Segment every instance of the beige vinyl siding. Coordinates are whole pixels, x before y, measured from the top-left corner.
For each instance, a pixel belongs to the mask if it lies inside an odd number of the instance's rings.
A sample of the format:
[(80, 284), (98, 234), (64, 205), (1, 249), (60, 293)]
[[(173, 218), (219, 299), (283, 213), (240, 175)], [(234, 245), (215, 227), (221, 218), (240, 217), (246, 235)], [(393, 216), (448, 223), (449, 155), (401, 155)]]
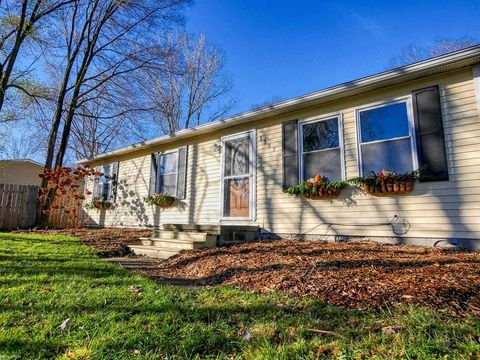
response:
[[(317, 113), (319, 117), (330, 112), (340, 111), (343, 115), (344, 123), (344, 138), (346, 177), (358, 176), (357, 143), (355, 112), (356, 108), (386, 101), (395, 100), (409, 95), (412, 90), (436, 84), (440, 84), (442, 110), (444, 117), (445, 134), (450, 177), (450, 182), (424, 183), (417, 184), (414, 193), (408, 196), (374, 197), (360, 192), (354, 195), (351, 188), (343, 191), (340, 198), (329, 201), (312, 201), (299, 198), (292, 198), (282, 192), (276, 184), (282, 178), (277, 174), (281, 166), (281, 154), (268, 152), (260, 146), (258, 156), (265, 165), (263, 171), (259, 168), (257, 182), (257, 220), (269, 231), (276, 233), (304, 233), (322, 235), (381, 236), (394, 236), (390, 226), (357, 227), (351, 225), (388, 223), (395, 215), (408, 221), (410, 228), (405, 237), (441, 237), (480, 238), (480, 170), (480, 160), (476, 152), (480, 149), (480, 126), (471, 71), (463, 71), (447, 77), (438, 78), (394, 88), (374, 95), (362, 97), (344, 105), (338, 104)], [(281, 122), (259, 131), (258, 135), (269, 139), (271, 148), (281, 148)], [(330, 226), (329, 223), (344, 224)]]
[[(174, 206), (169, 208), (161, 208), (144, 203), (144, 197), (148, 196), (151, 164), (151, 154), (147, 154), (137, 158), (120, 160), (119, 173), (119, 180), (116, 201), (112, 210), (100, 211), (94, 209), (86, 211), (86, 220), (91, 225), (131, 227), (159, 226), (168, 223), (182, 224), (197, 223), (205, 224), (218, 222), (219, 212), (220, 170), (220, 153), (210, 150), (215, 141), (209, 141), (188, 145), (187, 162), (187, 187), (185, 199), (176, 201)], [(91, 192), (93, 189), (93, 180), (87, 181), (87, 187)], [(91, 201), (91, 196), (87, 196), (86, 201)], [(171, 147), (167, 150), (176, 149)]]
[[(90, 225), (113, 226), (135, 226), (143, 227), (153, 222), (153, 211), (144, 203), (143, 198), (148, 195), (148, 190), (150, 167), (150, 156), (143, 156), (119, 162), (117, 193), (116, 201), (113, 210), (106, 210), (102, 211), (94, 210), (89, 210), (85, 212), (84, 223)], [(86, 183), (86, 188), (93, 193), (93, 179), (88, 179)], [(91, 201), (91, 196), (87, 196), (86, 201)]]
[(43, 173), (43, 167), (28, 161), (0, 161), (0, 183), (5, 184), (10, 184), (29, 185), (40, 186), (41, 182), (41, 177), (40, 179), (39, 174)]
[[(220, 153), (211, 148), (214, 143), (219, 144), (222, 136), (257, 128), (256, 219), (253, 223), (261, 226), (265, 231), (280, 234), (292, 234), (307, 233), (311, 235), (394, 236), (390, 225), (365, 226), (352, 226), (358, 225), (386, 223), (396, 216), (407, 221), (410, 227), (406, 237), (451, 238), (480, 238), (480, 159), (478, 155), (480, 148), (480, 122), (471, 67), (463, 70), (389, 88), (338, 102), (285, 115), (257, 121), (249, 125), (243, 125), (166, 146), (159, 146), (158, 151), (164, 151), (188, 144), (187, 197), (170, 209), (153, 209), (144, 204), (143, 197), (147, 195), (150, 169), (150, 154), (124, 156), (120, 159), (120, 182), (124, 181), (124, 190), (128, 196), (118, 192), (116, 209), (107, 214), (101, 220), (101, 212), (89, 211), (92, 217), (97, 216), (97, 222), (102, 225), (131, 226), (159, 225), (165, 223), (181, 223), (210, 224), (219, 222), (220, 196)], [(410, 96), (411, 90), (439, 84), (440, 89), (450, 180), (446, 182), (418, 183), (410, 196), (373, 197), (353, 188), (345, 189), (339, 198), (334, 200), (312, 201), (290, 196), (282, 192), (282, 122), (337, 113), (341, 113), (343, 118), (343, 134), (346, 178), (358, 176), (356, 121), (355, 109)], [(344, 225), (328, 225), (332, 223)]]

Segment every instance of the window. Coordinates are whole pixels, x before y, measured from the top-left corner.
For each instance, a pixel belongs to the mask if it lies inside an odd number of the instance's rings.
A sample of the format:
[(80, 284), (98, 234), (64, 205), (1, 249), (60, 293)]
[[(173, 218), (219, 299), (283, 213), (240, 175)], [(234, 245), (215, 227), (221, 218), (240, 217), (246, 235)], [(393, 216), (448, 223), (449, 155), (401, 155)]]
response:
[(416, 160), (411, 117), (409, 113), (409, 102), (405, 101), (401, 101), (357, 111), (357, 124), (359, 140), (359, 157), (361, 174), (365, 175), (370, 171), (380, 172), (383, 170), (393, 171), (401, 173), (412, 171), (416, 168)]
[(343, 179), (342, 161), (340, 116), (329, 118), (301, 123), (300, 124), (301, 154), (301, 174), (304, 181), (318, 174), (326, 177), (331, 181)]
[(105, 201), (110, 201), (114, 202), (115, 200), (116, 187), (117, 183), (118, 163), (111, 163), (97, 168), (97, 172), (98, 171), (104, 174), (98, 178), (96, 193), (96, 197), (104, 200)]
[(159, 170), (157, 173), (158, 177), (156, 183), (157, 185), (156, 192), (166, 193), (175, 196), (176, 194), (177, 175), (178, 167), (178, 151), (167, 153), (159, 154)]

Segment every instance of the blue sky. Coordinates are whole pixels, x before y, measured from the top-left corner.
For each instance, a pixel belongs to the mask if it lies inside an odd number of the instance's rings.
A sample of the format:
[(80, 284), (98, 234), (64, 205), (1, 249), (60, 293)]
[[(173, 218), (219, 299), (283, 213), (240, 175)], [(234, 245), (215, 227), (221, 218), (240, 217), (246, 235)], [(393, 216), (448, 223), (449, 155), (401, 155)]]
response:
[(205, 33), (209, 42), (223, 49), (226, 59), (226, 70), (232, 77), (238, 101), (232, 113), (248, 110), (250, 106), (274, 97), (290, 98), (346, 81), (383, 71), (388, 65), (390, 59), (400, 54), (402, 48), (412, 43), (427, 47), (437, 37), (454, 38), (468, 36), (480, 41), (480, 1), (361, 1), (211, 0), (198, 0), (188, 11), (187, 31), (198, 34)]

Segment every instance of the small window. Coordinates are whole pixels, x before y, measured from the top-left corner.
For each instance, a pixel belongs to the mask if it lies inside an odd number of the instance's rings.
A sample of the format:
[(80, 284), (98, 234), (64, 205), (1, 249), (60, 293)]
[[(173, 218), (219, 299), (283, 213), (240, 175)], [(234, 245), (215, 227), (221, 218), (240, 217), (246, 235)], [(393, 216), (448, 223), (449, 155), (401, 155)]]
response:
[(114, 163), (110, 164), (104, 165), (96, 169), (100, 172), (104, 174), (98, 178), (98, 185), (97, 194), (96, 198), (100, 198), (106, 201), (114, 201), (117, 181), (117, 173), (118, 163)]
[(361, 173), (364, 175), (371, 171), (380, 172), (384, 170), (393, 171), (403, 173), (413, 171), (415, 167), (414, 160), (414, 150), (410, 116), (409, 115), (407, 101), (386, 104), (373, 108), (358, 111), (357, 117), (359, 132), (359, 156)]
[(340, 135), (340, 121), (339, 117), (334, 117), (325, 119), (302, 123), (300, 124), (301, 144), (301, 163), (302, 179), (306, 180), (313, 177), (318, 174), (326, 177), (331, 181), (343, 179), (342, 162), (342, 157)]
[(157, 187), (156, 192), (165, 193), (172, 195), (176, 195), (177, 174), (178, 160), (178, 152), (177, 151), (169, 153), (160, 154), (159, 159), (159, 171), (157, 172), (158, 176), (157, 183), (156, 181)]

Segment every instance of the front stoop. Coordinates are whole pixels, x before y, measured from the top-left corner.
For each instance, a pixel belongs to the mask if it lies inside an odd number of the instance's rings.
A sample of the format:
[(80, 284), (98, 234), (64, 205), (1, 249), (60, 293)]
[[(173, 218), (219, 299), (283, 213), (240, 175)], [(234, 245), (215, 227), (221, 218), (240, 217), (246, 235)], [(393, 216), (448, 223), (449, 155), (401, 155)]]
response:
[(160, 230), (162, 231), (155, 231), (153, 238), (141, 238), (142, 245), (132, 245), (128, 247), (137, 255), (141, 255), (149, 257), (166, 259), (177, 254), (182, 250), (192, 250), (215, 247), (217, 242), (217, 234), (198, 232)]

